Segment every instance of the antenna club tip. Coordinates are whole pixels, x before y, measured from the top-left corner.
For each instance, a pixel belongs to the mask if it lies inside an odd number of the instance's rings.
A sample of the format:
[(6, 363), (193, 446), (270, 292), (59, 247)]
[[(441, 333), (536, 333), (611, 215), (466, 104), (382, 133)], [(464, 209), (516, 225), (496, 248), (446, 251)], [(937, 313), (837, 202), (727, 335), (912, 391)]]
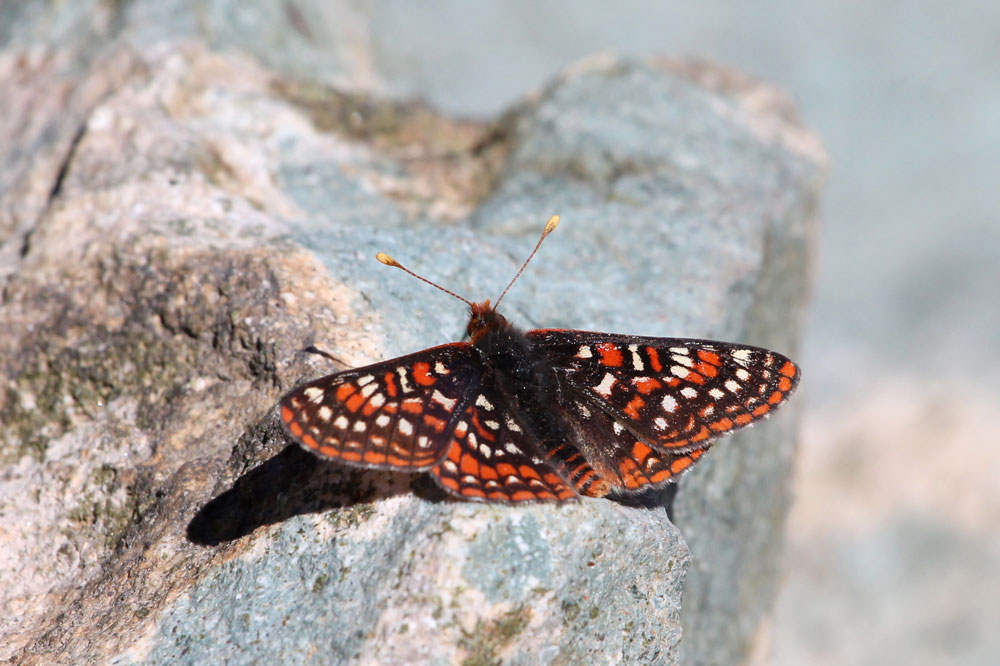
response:
[(558, 225), (560, 221), (560, 215), (554, 215), (549, 218), (547, 222), (543, 233), (546, 235), (550, 233), (555, 230)]
[(400, 264), (388, 254), (382, 252), (376, 254), (376, 259), (380, 262), (386, 265), (399, 268)]

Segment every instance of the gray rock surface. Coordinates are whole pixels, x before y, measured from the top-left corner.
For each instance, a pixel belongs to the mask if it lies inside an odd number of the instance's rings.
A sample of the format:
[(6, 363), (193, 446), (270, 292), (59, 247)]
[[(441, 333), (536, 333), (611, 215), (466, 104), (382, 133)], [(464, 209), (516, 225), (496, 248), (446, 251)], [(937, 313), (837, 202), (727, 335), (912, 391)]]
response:
[[(381, 249), (470, 298), (494, 297), (526, 254), (546, 216), (557, 211), (566, 220), (504, 303), (521, 324), (738, 339), (793, 353), (822, 155), (773, 90), (708, 66), (597, 61), (581, 65), (491, 126), (449, 121), (415, 105), (396, 106), (307, 84), (288, 83), (243, 59), (175, 43), (140, 54), (124, 43), (95, 53), (81, 73), (65, 51), (12, 47), (0, 56), (0, 94), (15, 110), (0, 137), (2, 274), (0, 534), (4, 542), (0, 656), (37, 664), (115, 659), (121, 663), (296, 661), (306, 663), (676, 663), (687, 548), (654, 496), (638, 507), (599, 499), (565, 506), (495, 507), (446, 501), (427, 478), (344, 469), (287, 446), (271, 409), (284, 388), (331, 369), (329, 362), (296, 352), (315, 342), (351, 366), (460, 337), (466, 315), (455, 301), (370, 260)], [(725, 441), (685, 481), (676, 514), (699, 557), (685, 609), (687, 638), (706, 656), (747, 652), (771, 605), (793, 438), (790, 418), (783, 414), (741, 442)], [(712, 647), (699, 627), (717, 628)]]

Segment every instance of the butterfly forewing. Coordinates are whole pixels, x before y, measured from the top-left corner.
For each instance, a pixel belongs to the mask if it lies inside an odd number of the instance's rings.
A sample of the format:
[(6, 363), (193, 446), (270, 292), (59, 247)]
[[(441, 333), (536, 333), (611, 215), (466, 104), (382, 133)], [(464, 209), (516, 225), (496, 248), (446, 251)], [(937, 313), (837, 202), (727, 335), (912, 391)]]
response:
[(577, 496), (565, 477), (556, 471), (560, 464), (546, 460), (539, 444), (529, 432), (516, 410), (511, 409), (506, 398), (497, 390), (492, 377), (485, 376), (455, 424), (446, 454), (432, 472), (441, 486), (450, 492), (466, 499), (506, 502), (570, 499)]
[(453, 343), (362, 368), (337, 373), (303, 384), (285, 396), (281, 403), (281, 418), (288, 432), (299, 443), (322, 457), (375, 468), (418, 470), (430, 469), (446, 454), (451, 432), (480, 379), (480, 372), (469, 343)]
[[(583, 402), (606, 412), (610, 418), (604, 429), (615, 442), (618, 428), (624, 428), (634, 435), (638, 444), (675, 455), (703, 450), (715, 439), (764, 418), (787, 398), (799, 379), (798, 367), (782, 355), (760, 348), (705, 340), (643, 337), (561, 330), (536, 330), (528, 333), (528, 338), (546, 352), (570, 394), (576, 394)], [(633, 463), (642, 463), (643, 456), (635, 454)], [(691, 461), (667, 465), (689, 465)]]

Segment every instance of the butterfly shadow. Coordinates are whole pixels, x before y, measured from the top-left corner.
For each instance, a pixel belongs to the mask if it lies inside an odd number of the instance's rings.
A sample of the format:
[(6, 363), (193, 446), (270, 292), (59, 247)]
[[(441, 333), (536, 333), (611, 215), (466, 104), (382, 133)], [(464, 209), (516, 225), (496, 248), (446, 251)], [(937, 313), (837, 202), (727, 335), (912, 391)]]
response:
[(428, 501), (446, 501), (448, 496), (422, 475), (417, 475), (378, 470), (353, 468), (320, 459), (294, 444), (288, 444), (277, 454), (254, 467), (238, 478), (230, 488), (212, 499), (199, 510), (188, 524), (186, 537), (193, 543), (212, 547), (246, 536), (260, 527), (282, 522), (297, 515), (325, 512), (331, 509), (344, 509), (401, 494), (412, 493)]

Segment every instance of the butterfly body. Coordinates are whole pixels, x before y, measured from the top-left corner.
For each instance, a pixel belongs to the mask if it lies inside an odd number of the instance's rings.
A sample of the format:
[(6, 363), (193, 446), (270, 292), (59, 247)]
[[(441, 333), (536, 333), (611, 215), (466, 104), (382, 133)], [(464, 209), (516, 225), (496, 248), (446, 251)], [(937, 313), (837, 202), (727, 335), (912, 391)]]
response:
[(598, 497), (613, 492), (628, 494), (671, 482), (698, 460), (716, 438), (762, 419), (786, 399), (799, 380), (799, 369), (784, 356), (764, 349), (714, 341), (632, 336), (557, 329), (519, 331), (487, 302), (470, 304), (469, 341), (444, 345), (366, 367), (330, 375), (299, 386), (282, 399), (281, 418), (292, 439), (322, 457), (366, 467), (415, 471), (429, 470), (442, 488), (462, 498), (495, 502), (564, 501), (583, 495)]

